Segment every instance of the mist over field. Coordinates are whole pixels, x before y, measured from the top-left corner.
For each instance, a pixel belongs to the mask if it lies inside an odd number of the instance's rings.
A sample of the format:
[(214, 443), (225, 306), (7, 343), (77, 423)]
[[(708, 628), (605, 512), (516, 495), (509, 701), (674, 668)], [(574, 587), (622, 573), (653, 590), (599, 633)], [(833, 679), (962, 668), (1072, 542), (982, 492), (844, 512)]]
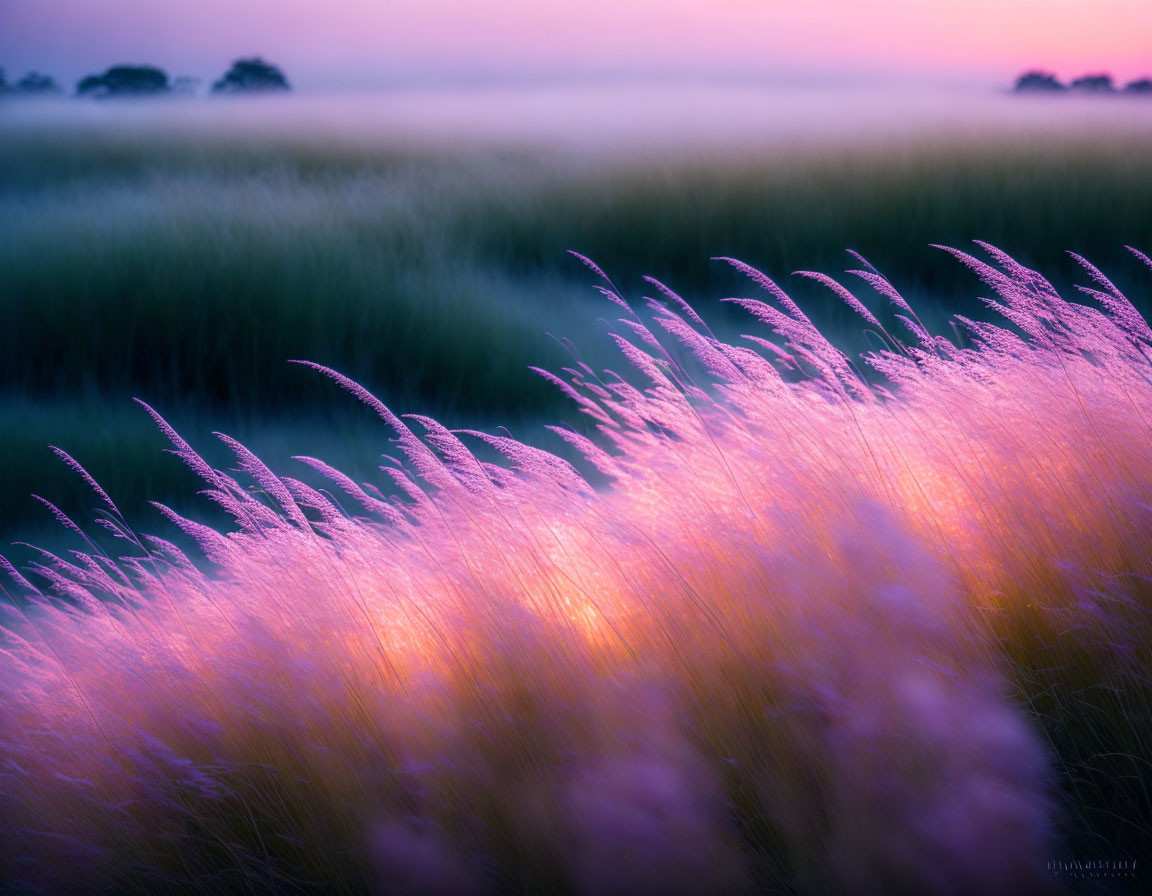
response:
[[(635, 83), (412, 89), (380, 94), (195, 101), (9, 103), (0, 108), (0, 201), (8, 227), (0, 251), (0, 285), (9, 322), (0, 338), (0, 392), (9, 410), (4, 435), (10, 461), (0, 473), (5, 541), (48, 519), (27, 493), (35, 490), (78, 510), (44, 445), (85, 443), (89, 463), (130, 508), (148, 499), (186, 497), (193, 484), (165, 462), (150, 426), (129, 402), (133, 395), (157, 402), (193, 431), (226, 421), (282, 457), (295, 452), (276, 432), (306, 433), (321, 419), (313, 446), (360, 464), (377, 433), (355, 408), (339, 408), (286, 360), (297, 356), (331, 364), (380, 391), (400, 410), (444, 415), (447, 423), (508, 426), (535, 442), (543, 425), (570, 411), (561, 395), (527, 371), (529, 364), (554, 369), (571, 361), (557, 338), (572, 339), (591, 362), (611, 357), (598, 297), (567, 249), (590, 255), (638, 297), (646, 274), (676, 283), (720, 330), (743, 325), (717, 303), (738, 285), (711, 257), (728, 254), (783, 276), (796, 269), (842, 270), (848, 247), (864, 253), (921, 301), (921, 312), (941, 325), (956, 311), (979, 313), (969, 285), (928, 244), (987, 239), (1060, 277), (1074, 271), (1063, 250), (1073, 248), (1104, 266), (1121, 259), (1124, 244), (1146, 245), (1150, 229), (1152, 110), (1141, 100), (1030, 99), (979, 91)], [(824, 291), (797, 284), (816, 317), (856, 351), (870, 347), (849, 311)]]
[(0, 867), (18, 893), (72, 886), (72, 864), (108, 891), (144, 892), (155, 878), (179, 892), (663, 892), (1137, 892), (1128, 872), (1084, 882), (1051, 865), (1069, 859), (1143, 860), (1152, 836), (1149, 631), (1152, 363), (1152, 173), (1152, 100), (1142, 97), (1030, 97), (964, 87), (786, 85), (720, 78), (407, 87), (386, 92), (223, 99), (0, 101), (0, 554), (10, 559), (0, 675), (0, 831), (19, 847)]

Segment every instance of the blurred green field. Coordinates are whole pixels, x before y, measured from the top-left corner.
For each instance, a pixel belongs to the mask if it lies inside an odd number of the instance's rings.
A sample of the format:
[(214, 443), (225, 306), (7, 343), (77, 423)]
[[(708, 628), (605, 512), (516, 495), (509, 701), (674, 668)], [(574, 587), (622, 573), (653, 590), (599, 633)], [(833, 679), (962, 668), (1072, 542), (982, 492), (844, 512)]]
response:
[(1067, 287), (1078, 280), (1066, 248), (1092, 259), (1147, 311), (1148, 283), (1123, 246), (1152, 248), (1152, 133), (979, 131), (852, 142), (850, 134), (819, 149), (787, 143), (676, 151), (578, 152), (531, 145), (324, 137), (324, 133), (165, 129), (86, 121), (73, 125), (0, 122), (0, 456), (0, 542), (39, 540), (51, 520), (28, 494), (34, 490), (84, 518), (93, 503), (48, 450), (50, 442), (71, 451), (147, 529), (161, 526), (147, 499), (191, 506), (196, 483), (171, 457), (133, 395), (151, 402), (198, 446), (217, 428), (238, 435), (283, 471), (291, 454), (314, 454), (367, 477), (390, 434), (329, 383), (286, 360), (299, 357), (330, 365), (362, 382), (398, 411), (432, 414), (450, 425), (508, 426), (519, 438), (542, 439), (541, 422), (578, 421), (561, 396), (525, 369), (531, 364), (557, 370), (571, 359), (556, 337), (571, 338), (591, 365), (616, 362), (598, 318), (616, 316), (591, 288), (595, 280), (564, 250), (575, 249), (596, 260), (632, 299), (645, 294), (644, 273), (657, 277), (689, 299), (725, 334), (749, 325), (716, 300), (753, 289), (711, 256), (736, 256), (780, 279), (824, 326), (855, 351), (868, 347), (852, 314), (816, 284), (788, 280), (793, 269), (832, 271), (852, 266), (844, 249), (859, 250), (903, 289), (928, 323), (942, 329), (952, 313), (978, 313), (978, 282), (928, 244), (988, 240)]

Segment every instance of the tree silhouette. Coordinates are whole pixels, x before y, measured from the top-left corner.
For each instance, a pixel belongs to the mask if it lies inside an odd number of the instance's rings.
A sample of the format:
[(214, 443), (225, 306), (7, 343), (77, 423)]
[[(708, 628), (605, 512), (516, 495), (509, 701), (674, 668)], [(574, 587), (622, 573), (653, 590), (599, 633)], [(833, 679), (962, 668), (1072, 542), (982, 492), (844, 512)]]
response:
[(1109, 93), (1116, 92), (1111, 76), (1105, 73), (1098, 73), (1083, 76), (1072, 81), (1070, 86), (1073, 90), (1090, 93)]
[(1152, 79), (1146, 77), (1134, 80), (1125, 85), (1123, 92), (1137, 94), (1152, 94)]
[(61, 90), (52, 77), (32, 70), (26, 74), (17, 82), (7, 82), (4, 70), (0, 68), (0, 94), (11, 96), (47, 96), (60, 94)]
[(110, 68), (102, 75), (90, 75), (84, 78), (77, 84), (76, 96), (105, 97), (159, 95), (169, 92), (168, 78), (163, 70), (152, 66), (140, 66), (123, 65)]
[(54, 95), (63, 92), (52, 77), (35, 71), (30, 71), (17, 82), (12, 89), (17, 92), (28, 95)]
[(1036, 70), (1031, 70), (1019, 76), (1014, 87), (1015, 92), (1059, 92), (1067, 89), (1052, 73)]
[(235, 61), (229, 71), (213, 85), (212, 91), (219, 94), (288, 91), (290, 86), (283, 73), (275, 66), (257, 57)]

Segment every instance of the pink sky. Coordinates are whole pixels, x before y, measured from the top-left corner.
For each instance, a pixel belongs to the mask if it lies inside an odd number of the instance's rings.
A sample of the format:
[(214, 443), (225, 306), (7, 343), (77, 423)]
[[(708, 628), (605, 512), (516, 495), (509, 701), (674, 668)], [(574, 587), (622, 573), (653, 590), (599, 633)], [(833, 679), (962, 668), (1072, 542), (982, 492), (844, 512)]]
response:
[(498, 73), (629, 71), (740, 71), (804, 75), (815, 72), (962, 77), (1004, 82), (1028, 66), (1045, 67), (1065, 77), (1105, 69), (1122, 79), (1152, 72), (1152, 0), (800, 0), (784, 3), (765, 0), (326, 0), (0, 0), (0, 63), (13, 77), (30, 68), (45, 69), (69, 85), (80, 75), (120, 62), (151, 62), (175, 73), (215, 77), (237, 56), (261, 54), (281, 65), (299, 86), (364, 86), (400, 77), (431, 78), (469, 70)]

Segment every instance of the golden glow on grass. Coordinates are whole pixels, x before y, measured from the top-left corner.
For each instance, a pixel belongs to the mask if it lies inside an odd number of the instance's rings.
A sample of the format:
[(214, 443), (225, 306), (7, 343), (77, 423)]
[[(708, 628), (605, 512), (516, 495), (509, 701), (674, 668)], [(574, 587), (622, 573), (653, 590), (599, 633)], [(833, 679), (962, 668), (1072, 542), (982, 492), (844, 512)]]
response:
[[(271, 472), (237, 445), (237, 457), (255, 492), (208, 468), (174, 432), (173, 444), (238, 521), (228, 536), (183, 522), (217, 567), (211, 576), (163, 548), (117, 565), (98, 555), (51, 561), (42, 572), (75, 610), (19, 584), (28, 608), (10, 612), (0, 687), (4, 829), (12, 849), (4, 873), (51, 889), (83, 880), (142, 892), (160, 875), (169, 887), (277, 890), (290, 882), (385, 891), (733, 892), (762, 889), (1014, 893), (1039, 886), (1065, 817), (1128, 845), (1146, 833), (1150, 807), (1138, 788), (1108, 789), (1144, 772), (1152, 645), (1147, 602), (1152, 574), (1152, 333), (1121, 296), (1093, 274), (1106, 315), (1060, 299), (1038, 276), (990, 250), (998, 268), (963, 257), (999, 294), (1013, 329), (970, 324), (975, 347), (962, 350), (919, 330), (871, 359), (891, 391), (867, 385), (779, 289), (755, 273), (775, 304), (749, 307), (779, 338), (780, 353), (725, 345), (672, 296), (647, 325), (614, 294), (635, 377), (571, 373), (563, 386), (599, 424), (598, 444), (567, 434), (613, 484), (596, 491), (564, 460), (507, 439), (488, 438), (507, 463), (481, 461), (457, 435), (417, 417), (423, 438), (355, 384), (322, 370), (374, 407), (395, 430), (409, 473), (393, 470), (402, 497), (383, 500), (334, 475), (330, 496)], [(695, 355), (678, 364), (653, 332), (662, 327)], [(105, 518), (129, 535), (110, 501)]]

